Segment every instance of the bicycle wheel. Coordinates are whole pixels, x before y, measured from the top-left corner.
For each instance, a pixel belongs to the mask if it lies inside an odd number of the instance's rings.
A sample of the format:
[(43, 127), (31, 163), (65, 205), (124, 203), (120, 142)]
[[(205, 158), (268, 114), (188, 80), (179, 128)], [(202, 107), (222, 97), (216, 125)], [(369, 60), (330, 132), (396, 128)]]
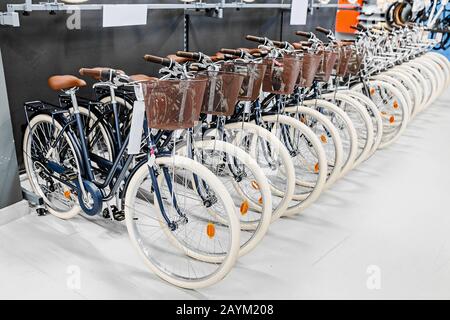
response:
[[(388, 75), (384, 74), (375, 75), (372, 79), (383, 81), (384, 81), (391, 84), (402, 93), (403, 98), (404, 98), (409, 110), (410, 110), (409, 117), (410, 117), (412, 112), (413, 104), (411, 97), (405, 85), (404, 85), (398, 80)], [(395, 105), (396, 101), (394, 101)]]
[(81, 209), (78, 203), (77, 193), (75, 189), (61, 182), (60, 180), (67, 180), (70, 178), (72, 183), (77, 180), (80, 169), (78, 154), (75, 148), (75, 143), (67, 133), (63, 134), (61, 139), (51, 148), (51, 144), (62, 130), (63, 126), (49, 115), (45, 114), (37, 114), (31, 118), (25, 132), (23, 143), (24, 165), (33, 191), (43, 199), (47, 209), (52, 214), (63, 219), (69, 219), (80, 213)]
[(324, 188), (328, 171), (326, 155), (319, 139), (309, 127), (299, 121), (291, 117), (283, 115), (267, 115), (262, 117), (263, 124), (283, 142), (287, 148), (292, 158), (295, 172), (296, 186), (293, 197), (293, 201), (283, 215), (287, 216), (299, 213), (310, 205), (317, 199)]
[(416, 83), (419, 90), (421, 99), (419, 101), (418, 107), (414, 109), (413, 116), (415, 117), (419, 112), (423, 110), (428, 100), (431, 84), (425, 78), (418, 70), (404, 65), (400, 65), (391, 70), (410, 77)]
[(294, 166), (291, 158), (286, 148), (278, 138), (271, 132), (263, 128), (252, 123), (243, 122), (229, 123), (225, 125), (225, 131), (228, 141), (241, 148), (253, 157), (256, 161), (258, 165), (263, 171), (269, 183), (272, 195), (272, 222), (279, 218), (285, 211), (292, 199), (296, 184)]
[(424, 56), (421, 56), (414, 61), (418, 62), (424, 65), (431, 71), (433, 75), (436, 80), (436, 98), (441, 94), (446, 87), (445, 85), (446, 83), (446, 79), (442, 69), (432, 60), (431, 60)]
[(315, 109), (330, 119), (332, 123), (337, 129), (342, 140), (344, 156), (344, 163), (341, 172), (341, 177), (353, 168), (358, 150), (358, 142), (357, 133), (352, 121), (348, 115), (341, 109), (332, 103), (322, 99), (316, 99), (312, 100), (303, 101), (303, 105)]
[(350, 118), (357, 132), (358, 140), (358, 152), (354, 163), (353, 168), (357, 166), (365, 160), (366, 160), (369, 155), (374, 139), (374, 130), (372, 121), (368, 112), (358, 101), (345, 94), (340, 92), (324, 94), (322, 98), (335, 104), (344, 111), (345, 111)]
[[(159, 157), (155, 159), (158, 175), (157, 179), (158, 189), (152, 181), (148, 165), (144, 163), (134, 171), (125, 190), (125, 215), (128, 232), (132, 243), (149, 269), (166, 281), (177, 286), (190, 289), (197, 289), (215, 284), (227, 275), (233, 266), (239, 254), (240, 240), (240, 225), (231, 197), (219, 178), (201, 164), (189, 158), (174, 155), (170, 157)], [(197, 177), (204, 187), (208, 189), (208, 201), (202, 198), (197, 188), (192, 184), (193, 176)], [(161, 206), (169, 220), (173, 223), (171, 227), (164, 217)], [(213, 263), (204, 262), (208, 256)], [(212, 212), (221, 216), (219, 220)], [(159, 197), (155, 189), (160, 191)], [(226, 225), (219, 222), (226, 221)]]
[(426, 96), (426, 102), (423, 108), (424, 109), (425, 109), (430, 106), (432, 102), (436, 99), (438, 95), (437, 92), (438, 84), (437, 86), (437, 81), (432, 72), (429, 68), (422, 64), (414, 60), (404, 64), (407, 66), (415, 69), (421, 73), (425, 79), (425, 80), (429, 85), (430, 90)]
[[(119, 119), (120, 132), (124, 141), (131, 125), (132, 113), (133, 107), (133, 103), (127, 100), (126, 96), (119, 92), (116, 92), (115, 98), (117, 106), (117, 111)], [(98, 101), (112, 109), (112, 97), (108, 94), (106, 95), (102, 95)], [(114, 128), (114, 113), (111, 112), (110, 116), (105, 120)]]
[(313, 131), (319, 138), (325, 151), (328, 164), (327, 182), (325, 188), (327, 188), (333, 184), (341, 175), (343, 164), (343, 149), (342, 140), (337, 129), (328, 118), (316, 110), (302, 106), (298, 106), (294, 107), (288, 107), (284, 109), (285, 113), (304, 123), (313, 130)]
[(359, 92), (354, 91), (350, 90), (346, 90), (341, 93), (349, 95), (353, 98), (359, 101), (366, 109), (370, 116), (372, 120), (374, 131), (374, 140), (370, 151), (369, 156), (373, 155), (378, 148), (381, 142), (383, 131), (383, 125), (381, 115), (378, 110), (376, 106), (371, 99)]
[[(409, 118), (409, 110), (406, 102), (401, 92), (392, 85), (386, 82), (378, 80), (367, 80), (367, 89), (371, 99), (375, 104), (381, 114), (383, 121), (383, 136), (379, 148), (384, 148), (391, 144), (399, 138), (401, 134), (406, 128)], [(353, 90), (359, 92), (366, 93), (366, 89), (363, 89), (363, 84), (359, 83), (350, 88)]]
[[(240, 212), (240, 224), (242, 232), (240, 238), (240, 251), (239, 255), (242, 256), (253, 250), (262, 239), (266, 233), (271, 222), (272, 210), (272, 199), (269, 185), (266, 177), (261, 169), (253, 158), (243, 150), (232, 144), (223, 141), (212, 139), (194, 141), (194, 150), (193, 159), (200, 163), (208, 169), (218, 177), (224, 185), (233, 200), (236, 212)], [(184, 146), (176, 150), (179, 155), (187, 156), (187, 148)], [(228, 223), (224, 220), (220, 220), (221, 216), (210, 209), (212, 214), (223, 224)]]
[(431, 51), (426, 53), (425, 56), (434, 61), (438, 63), (446, 75), (446, 82), (445, 87), (448, 87), (450, 84), (450, 63), (446, 57), (436, 52)]
[(382, 73), (399, 81), (406, 89), (409, 96), (411, 100), (410, 111), (410, 119), (412, 119), (417, 111), (417, 108), (419, 108), (419, 104), (421, 100), (422, 91), (416, 83), (408, 76), (401, 72), (397, 72), (393, 70), (389, 70)]

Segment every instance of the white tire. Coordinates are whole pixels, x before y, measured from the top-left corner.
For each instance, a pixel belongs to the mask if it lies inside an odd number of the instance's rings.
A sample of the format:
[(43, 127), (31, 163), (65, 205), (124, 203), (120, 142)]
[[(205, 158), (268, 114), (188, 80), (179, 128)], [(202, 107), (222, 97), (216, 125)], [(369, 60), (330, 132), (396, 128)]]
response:
[[(191, 266), (185, 270), (181, 266), (179, 271), (174, 269), (179, 266), (169, 259), (174, 259), (178, 256), (189, 264), (187, 258), (199, 256), (198, 252), (184, 246), (179, 247), (173, 246), (173, 241), (166, 240), (166, 252), (152, 248), (153, 241), (149, 240), (149, 246), (145, 242), (145, 234), (140, 232), (136, 224), (140, 221), (135, 206), (137, 206), (137, 194), (142, 182), (149, 176), (149, 169), (147, 164), (143, 164), (132, 176), (125, 194), (125, 219), (131, 242), (149, 269), (162, 279), (176, 286), (189, 289), (197, 289), (211, 286), (225, 277), (233, 267), (239, 254), (240, 242), (240, 224), (232, 200), (227, 190), (220, 180), (209, 170), (192, 159), (175, 155), (171, 157), (157, 157), (154, 163), (159, 166), (176, 167), (178, 171), (185, 169), (196, 174), (201, 180), (206, 182), (214, 191), (225, 211), (227, 218), (226, 232), (229, 237), (225, 248), (220, 248), (227, 253), (214, 265), (210, 265), (211, 271), (202, 271), (207, 275), (202, 275), (198, 272), (192, 272), (196, 260), (191, 260)], [(168, 252), (169, 257), (167, 266), (162, 265), (162, 257), (157, 262), (156, 253), (164, 254)], [(160, 221), (155, 222), (155, 228), (162, 225), (161, 212), (156, 204), (155, 214)], [(160, 230), (162, 241), (168, 232)], [(169, 250), (177, 250), (172, 254)]]

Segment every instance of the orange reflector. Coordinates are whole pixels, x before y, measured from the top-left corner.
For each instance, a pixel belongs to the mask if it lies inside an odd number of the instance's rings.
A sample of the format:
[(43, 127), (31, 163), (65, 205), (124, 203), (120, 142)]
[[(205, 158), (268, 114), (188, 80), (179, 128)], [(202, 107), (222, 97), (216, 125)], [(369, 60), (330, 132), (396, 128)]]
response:
[(253, 180), (251, 183), (252, 187), (257, 190), (259, 190), (259, 186), (257, 182)]
[(71, 197), (71, 193), (70, 190), (66, 190), (65, 192), (64, 190), (64, 197), (68, 199), (72, 198)]
[(259, 204), (263, 204), (263, 200), (262, 197), (263, 196), (259, 197), (258, 202)]
[(212, 239), (215, 235), (215, 225), (212, 223), (208, 223), (207, 226), (206, 232), (208, 236), (208, 237)]
[(394, 123), (395, 119), (394, 115), (393, 117), (392, 115), (389, 119), (389, 121), (391, 124)]
[(306, 123), (306, 119), (305, 116), (302, 115), (300, 119), (300, 120), (302, 123)]
[(240, 211), (242, 215), (244, 215), (248, 212), (249, 206), (248, 201), (246, 200), (244, 200), (241, 205), (240, 207)]
[(327, 143), (327, 138), (323, 133), (320, 138), (323, 143)]
[(314, 172), (317, 173), (319, 172), (319, 163), (316, 163), (314, 167)]
[(370, 93), (372, 96), (375, 92), (375, 88), (370, 88)]
[(399, 105), (397, 101), (396, 100), (393, 102), (393, 106), (396, 110), (399, 106)]

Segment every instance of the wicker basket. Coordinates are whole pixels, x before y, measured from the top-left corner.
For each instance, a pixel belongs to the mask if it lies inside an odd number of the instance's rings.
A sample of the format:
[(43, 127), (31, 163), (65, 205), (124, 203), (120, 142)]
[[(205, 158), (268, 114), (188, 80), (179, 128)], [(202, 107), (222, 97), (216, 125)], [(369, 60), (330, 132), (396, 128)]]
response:
[(305, 52), (302, 58), (303, 62), (302, 64), (302, 68), (297, 81), (297, 86), (305, 88), (312, 86), (314, 78), (322, 58), (322, 56), (318, 54)]
[(223, 65), (222, 69), (223, 71), (232, 72), (240, 74), (244, 76), (243, 80), (242, 85), (239, 92), (238, 100), (245, 101), (252, 101), (256, 100), (259, 96), (261, 89), (263, 79), (266, 71), (267, 65), (262, 63), (231, 62), (230, 62), (228, 62)]
[(204, 94), (208, 79), (204, 77), (195, 79), (181, 80), (160, 80), (143, 83), (145, 100), (146, 114), (149, 128), (168, 130), (184, 129), (192, 127), (199, 118)]
[(364, 58), (364, 54), (363, 52), (359, 52), (355, 49), (353, 49), (352, 52), (347, 69), (347, 70), (350, 75), (357, 75), (360, 70), (362, 66)]
[(352, 55), (353, 50), (351, 47), (347, 46), (341, 46), (339, 49), (339, 54), (336, 65), (335, 70), (336, 68), (336, 75), (342, 77), (343, 77), (347, 74), (349, 62)]
[(207, 71), (201, 74), (207, 75), (208, 82), (207, 84), (201, 109), (201, 113), (216, 115), (229, 116), (234, 113), (236, 104), (238, 100), (238, 96), (243, 82), (244, 76), (238, 73), (219, 71)]
[(267, 66), (263, 82), (263, 91), (266, 92), (285, 95), (293, 93), (298, 76), (301, 68), (302, 62), (298, 57), (290, 56), (284, 56), (286, 57), (275, 59), (266, 59), (265, 62)]
[(337, 54), (336, 50), (330, 49), (326, 49), (320, 51), (322, 58), (320, 62), (318, 70), (315, 77), (315, 80), (327, 82), (329, 79), (334, 66), (337, 59)]

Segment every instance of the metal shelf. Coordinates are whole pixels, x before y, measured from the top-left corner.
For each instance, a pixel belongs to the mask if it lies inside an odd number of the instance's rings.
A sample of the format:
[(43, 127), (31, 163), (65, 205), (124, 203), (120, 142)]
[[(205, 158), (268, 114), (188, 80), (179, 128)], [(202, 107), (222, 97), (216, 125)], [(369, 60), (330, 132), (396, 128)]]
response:
[[(104, 6), (109, 4), (82, 4), (78, 5), (61, 3), (56, 0), (47, 2), (33, 3), (32, 0), (26, 0), (25, 3), (17, 4), (8, 4), (6, 13), (0, 13), (0, 25), (7, 25), (19, 27), (20, 26), (18, 12), (49, 11), (64, 11), (77, 10), (82, 11), (103, 10)], [(266, 3), (246, 3), (242, 1), (230, 2), (226, 2), (222, 0), (220, 2), (212, 3), (194, 2), (196, 3), (164, 4), (154, 3), (146, 5), (148, 10), (184, 10), (188, 15), (190, 11), (213, 9), (221, 11), (225, 9), (270, 9), (291, 10), (291, 3)], [(317, 8), (358, 8), (359, 4), (353, 5), (350, 4), (346, 5), (335, 3), (328, 4), (312, 3), (312, 0), (308, 7)]]

